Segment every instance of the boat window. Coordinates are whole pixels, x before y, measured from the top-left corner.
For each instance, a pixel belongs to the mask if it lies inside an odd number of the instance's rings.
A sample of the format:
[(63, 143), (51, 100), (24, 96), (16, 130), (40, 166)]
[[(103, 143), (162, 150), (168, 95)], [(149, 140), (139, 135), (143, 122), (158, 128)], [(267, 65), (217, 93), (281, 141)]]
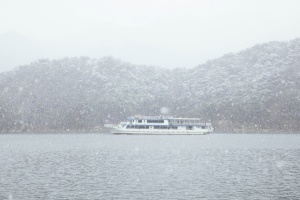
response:
[(138, 120), (138, 123), (142, 123), (142, 120)]
[(164, 120), (147, 120), (147, 123), (164, 123)]
[(154, 126), (154, 129), (168, 129), (168, 127), (166, 126)]

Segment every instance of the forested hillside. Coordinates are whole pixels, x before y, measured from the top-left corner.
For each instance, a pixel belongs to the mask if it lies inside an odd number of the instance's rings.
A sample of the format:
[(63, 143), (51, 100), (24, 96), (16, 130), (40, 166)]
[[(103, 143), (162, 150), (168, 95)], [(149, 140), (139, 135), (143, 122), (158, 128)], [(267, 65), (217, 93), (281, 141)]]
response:
[(193, 112), (205, 113), (208, 117), (219, 123), (223, 128), (260, 129), (291, 130), (300, 130), (300, 39), (289, 42), (272, 42), (265, 44), (258, 45), (235, 54), (230, 54), (226, 55), (221, 58), (210, 61), (189, 71), (190, 76), (186, 80), (189, 90), (195, 92), (190, 96), (195, 96), (198, 98), (190, 98), (188, 107), (194, 107)]
[(165, 108), (163, 114), (186, 117), (199, 117), (206, 121), (211, 121), (218, 131), (261, 131), (265, 130), (300, 131), (300, 39), (287, 42), (272, 42), (258, 45), (234, 54), (229, 54), (217, 59), (209, 61), (192, 69), (179, 69), (169, 70), (148, 66), (138, 66), (116, 60), (110, 57), (99, 59), (93, 59), (85, 57), (77, 58), (66, 58), (58, 60), (50, 60), (44, 59), (27, 65), (21, 66), (10, 72), (0, 74), (0, 132), (29, 132), (66, 131), (89, 131), (106, 123), (118, 122), (128, 116), (136, 114), (153, 115), (160, 115), (161, 108)]

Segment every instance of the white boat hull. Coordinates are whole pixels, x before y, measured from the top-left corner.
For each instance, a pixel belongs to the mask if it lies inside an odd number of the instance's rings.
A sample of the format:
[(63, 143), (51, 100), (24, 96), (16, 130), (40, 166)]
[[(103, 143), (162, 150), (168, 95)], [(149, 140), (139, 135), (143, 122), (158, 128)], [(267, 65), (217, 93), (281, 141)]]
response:
[(207, 129), (189, 130), (169, 130), (171, 129), (164, 130), (160, 129), (160, 130), (151, 129), (153, 130), (145, 129), (113, 129), (110, 131), (114, 134), (121, 134), (140, 135), (204, 135), (213, 132), (213, 130), (211, 129)]

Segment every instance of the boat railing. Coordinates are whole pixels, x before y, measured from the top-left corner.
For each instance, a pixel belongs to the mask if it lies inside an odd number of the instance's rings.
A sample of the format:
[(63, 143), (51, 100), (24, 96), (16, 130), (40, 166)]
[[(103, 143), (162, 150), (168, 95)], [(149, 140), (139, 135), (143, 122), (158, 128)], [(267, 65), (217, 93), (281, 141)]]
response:
[(131, 119), (146, 119), (144, 120), (153, 119), (169, 119), (173, 117), (167, 116), (147, 116), (139, 115), (135, 115), (131, 117), (128, 118)]
[(170, 125), (183, 126), (211, 126), (211, 123), (202, 123), (194, 122), (196, 123), (190, 122), (170, 122)]

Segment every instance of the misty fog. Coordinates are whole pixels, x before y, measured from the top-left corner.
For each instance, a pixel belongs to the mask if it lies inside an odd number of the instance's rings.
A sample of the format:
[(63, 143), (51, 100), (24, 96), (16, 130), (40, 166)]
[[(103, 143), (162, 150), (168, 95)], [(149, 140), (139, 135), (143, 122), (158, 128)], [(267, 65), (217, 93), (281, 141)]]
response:
[(255, 0), (251, 1), (227, 0), (77, 0), (13, 0), (7, 1), (1, 0), (0, 8), (0, 199), (202, 199), (300, 199), (300, 20), (300, 0)]

